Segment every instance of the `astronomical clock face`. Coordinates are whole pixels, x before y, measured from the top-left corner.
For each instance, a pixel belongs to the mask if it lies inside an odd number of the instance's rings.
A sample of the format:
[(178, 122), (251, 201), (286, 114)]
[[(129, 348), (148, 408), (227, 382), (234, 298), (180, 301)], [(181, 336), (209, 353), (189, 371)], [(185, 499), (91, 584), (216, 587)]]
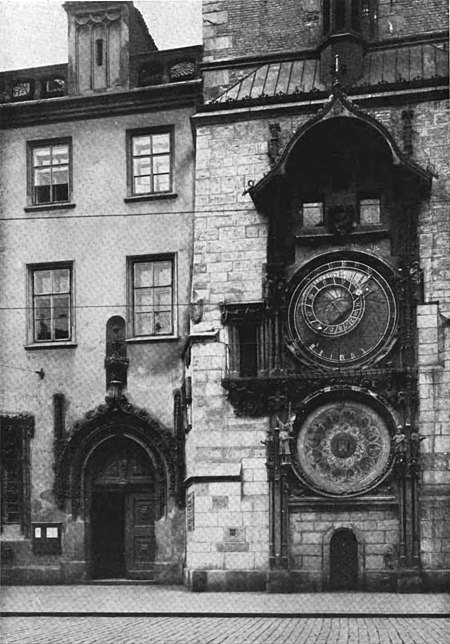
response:
[(389, 470), (391, 443), (390, 432), (383, 418), (369, 406), (351, 401), (342, 403), (331, 403), (322, 405), (309, 414), (298, 433), (296, 449), (300, 475), (314, 489), (328, 496), (350, 496), (363, 492), (377, 483)]
[(336, 260), (321, 265), (310, 272), (302, 279), (293, 292), (288, 309), (288, 327), (293, 349), (296, 355), (309, 363), (331, 368), (342, 366), (356, 366), (373, 361), (385, 354), (392, 344), (396, 327), (397, 311), (395, 300), (392, 290), (385, 278), (373, 268), (359, 261), (347, 260)]

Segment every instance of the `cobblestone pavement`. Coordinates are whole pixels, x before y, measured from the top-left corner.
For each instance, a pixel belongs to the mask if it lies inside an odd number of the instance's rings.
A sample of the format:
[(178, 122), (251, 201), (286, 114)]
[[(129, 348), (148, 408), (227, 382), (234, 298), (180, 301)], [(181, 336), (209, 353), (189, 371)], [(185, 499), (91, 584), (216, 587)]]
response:
[(7, 617), (3, 619), (3, 644), (204, 644), (450, 644), (450, 618), (415, 618), (411, 617), (355, 618), (288, 618), (258, 617), (250, 618), (160, 617), (58, 617)]

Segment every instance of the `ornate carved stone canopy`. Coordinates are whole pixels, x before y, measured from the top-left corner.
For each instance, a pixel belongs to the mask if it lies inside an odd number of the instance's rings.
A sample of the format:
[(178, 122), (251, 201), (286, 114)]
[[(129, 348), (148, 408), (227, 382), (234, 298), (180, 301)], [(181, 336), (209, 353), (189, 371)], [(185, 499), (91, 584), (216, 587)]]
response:
[(270, 172), (263, 177), (259, 182), (249, 188), (249, 193), (257, 208), (262, 212), (271, 213), (271, 195), (278, 193), (280, 181), (287, 181), (289, 177), (291, 158), (301, 144), (304, 137), (312, 133), (315, 127), (328, 121), (332, 123), (334, 119), (347, 119), (356, 126), (362, 126), (372, 138), (377, 139), (389, 152), (393, 169), (398, 175), (399, 180), (407, 179), (414, 180), (417, 186), (428, 192), (433, 174), (412, 161), (409, 157), (410, 155), (402, 152), (391, 133), (386, 129), (382, 123), (352, 102), (345, 94), (338, 84), (333, 87), (332, 94), (319, 111), (298, 129), (279, 155)]
[[(70, 498), (73, 517), (78, 516), (82, 508), (82, 495), (84, 472), (89, 457), (102, 442), (110, 438), (126, 437), (139, 443), (148, 453), (159, 478), (164, 495), (176, 496), (182, 486), (182, 478), (177, 456), (177, 448), (174, 436), (146, 411), (130, 404), (124, 395), (117, 399), (108, 399), (107, 403), (101, 405), (87, 413), (84, 418), (77, 422), (67, 436), (62, 439), (56, 450), (55, 483), (55, 493), (60, 506), (64, 507), (66, 500)], [(161, 502), (166, 503), (165, 497)]]

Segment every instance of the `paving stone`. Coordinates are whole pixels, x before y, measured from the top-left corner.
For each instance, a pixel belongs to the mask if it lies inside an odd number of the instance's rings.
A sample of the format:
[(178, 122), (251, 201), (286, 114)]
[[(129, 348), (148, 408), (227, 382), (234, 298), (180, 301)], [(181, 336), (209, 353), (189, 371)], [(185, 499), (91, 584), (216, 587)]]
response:
[(3, 644), (102, 644), (113, 642), (129, 644), (245, 644), (347, 644), (448, 644), (448, 633), (450, 629), (450, 619), (411, 618), (407, 620), (400, 618), (263, 618), (205, 618), (171, 617), (163, 618), (141, 617), (124, 617), (111, 618), (97, 617), (73, 617), (51, 618), (42, 617), (6, 618), (3, 624)]

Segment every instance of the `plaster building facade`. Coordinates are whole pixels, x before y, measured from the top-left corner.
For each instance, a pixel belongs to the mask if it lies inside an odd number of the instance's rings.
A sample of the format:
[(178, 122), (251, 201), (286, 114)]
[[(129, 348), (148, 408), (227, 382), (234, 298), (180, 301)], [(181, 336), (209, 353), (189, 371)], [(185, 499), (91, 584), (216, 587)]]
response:
[(449, 299), (448, 60), (447, 3), (442, 1), (330, 0), (291, 1), (204, 1), (204, 104), (193, 118), (196, 134), (196, 209), (194, 226), (193, 293), (203, 312), (191, 329), (192, 340), (186, 359), (193, 429), (187, 434), (187, 536), (186, 581), (193, 589), (294, 591), (321, 590), (400, 590), (448, 588), (450, 563)]
[(131, 2), (67, 2), (69, 64), (1, 73), (1, 243), (2, 483), (2, 563), (5, 582), (46, 583), (76, 582), (87, 578), (120, 577), (153, 579), (160, 583), (181, 583), (184, 558), (183, 445), (173, 423), (182, 375), (181, 348), (186, 338), (192, 241), (194, 151), (190, 120), (202, 92), (198, 69), (201, 47), (158, 51), (140, 14)]

